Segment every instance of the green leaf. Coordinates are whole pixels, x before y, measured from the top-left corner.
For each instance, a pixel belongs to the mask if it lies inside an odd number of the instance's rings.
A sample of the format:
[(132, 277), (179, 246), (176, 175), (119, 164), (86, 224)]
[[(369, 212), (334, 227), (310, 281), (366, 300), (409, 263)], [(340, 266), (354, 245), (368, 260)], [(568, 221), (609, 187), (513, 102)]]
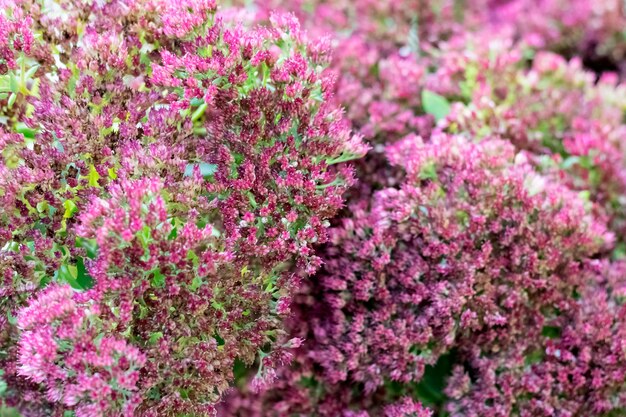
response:
[(460, 210), (456, 211), (457, 219), (462, 226), (465, 227), (469, 227), (470, 221), (470, 217), (468, 213), (464, 211)]
[(61, 281), (69, 284), (72, 288), (80, 290), (85, 289), (78, 283), (77, 279), (78, 275), (78, 271), (77, 266), (70, 264), (63, 264), (56, 273), (57, 279)]
[(198, 288), (202, 286), (203, 282), (201, 278), (199, 276), (195, 276), (191, 284), (190, 289), (195, 292)]
[(199, 165), (201, 175), (206, 178), (213, 175), (217, 170), (217, 164), (211, 164), (202, 162), (198, 164), (187, 164), (185, 169), (184, 176), (192, 176), (194, 168)]
[(9, 323), (10, 324), (14, 326), (17, 325), (17, 317), (12, 315), (10, 311), (8, 311), (7, 314), (7, 319)]
[(205, 112), (207, 107), (207, 104), (203, 102), (195, 111), (192, 115), (191, 118), (192, 121), (196, 121), (197, 120), (204, 115)]
[(27, 125), (22, 122), (18, 122), (16, 126), (15, 130), (23, 135), (27, 138), (31, 138), (31, 139), (35, 138), (37, 131), (28, 127)]
[(416, 385), (415, 390), (416, 397), (426, 405), (431, 406), (438, 406), (444, 403), (446, 398), (444, 391), (448, 377), (452, 374), (452, 370), (456, 354), (455, 350), (440, 357), (435, 364), (426, 366), (423, 377), (420, 382)]
[(14, 74), (10, 74), (9, 79), (10, 90), (13, 94), (17, 94), (19, 90), (19, 83), (17, 78)]
[(249, 201), (252, 207), (252, 208), (256, 209), (257, 207), (257, 203), (254, 195), (252, 192), (248, 191), (248, 193), (247, 193)]
[(9, 98), (8, 101), (8, 107), (11, 108), (14, 104), (17, 98), (17, 94), (16, 93), (12, 93)]
[(87, 289), (93, 287), (93, 278), (87, 271), (85, 267), (83, 258), (78, 256), (76, 265), (77, 271), (76, 281), (81, 289)]
[(580, 157), (576, 156), (569, 156), (562, 162), (561, 167), (564, 169), (569, 169), (576, 165), (580, 163)]
[(214, 300), (211, 301), (211, 306), (215, 309), (224, 312), (226, 311), (223, 305), (220, 303)]
[(450, 110), (450, 104), (446, 98), (438, 94), (428, 90), (423, 90), (421, 97), (423, 106), (426, 113), (434, 116), (435, 120), (439, 121), (444, 118), (449, 114)]
[(0, 416), (3, 417), (22, 417), (22, 414), (16, 409), (11, 407), (7, 407), (2, 405), (0, 405)]
[(35, 74), (39, 67), (40, 66), (36, 65), (32, 67), (25, 73), (25, 78), (28, 79), (32, 78), (34, 74)]
[(76, 246), (84, 249), (89, 259), (94, 259), (97, 255), (97, 250), (98, 248), (95, 239), (89, 239), (78, 237), (76, 240)]
[(613, 259), (618, 260), (625, 259), (626, 257), (626, 244), (622, 243), (618, 243), (613, 251), (612, 256)]
[(99, 185), (98, 181), (100, 178), (100, 176), (96, 169), (93, 163), (90, 167), (88, 177), (88, 182), (90, 186), (95, 187), (99, 187)]
[(222, 346), (225, 345), (225, 339), (223, 339), (219, 333), (215, 332), (213, 336), (214, 338), (217, 342), (218, 346)]
[(438, 177), (436, 164), (432, 161), (427, 161), (421, 168), (419, 174), (419, 178), (423, 180), (436, 180)]
[(78, 75), (77, 74), (73, 74), (69, 79), (67, 85), (67, 89), (69, 94), (72, 99), (75, 98), (76, 88), (77, 83), (78, 79)]
[(526, 355), (525, 360), (526, 365), (532, 365), (541, 362), (544, 356), (544, 351), (540, 349), (532, 352)]
[(43, 213), (47, 211), (49, 206), (47, 201), (44, 200), (37, 203), (36, 207), (38, 212)]
[(555, 339), (561, 336), (561, 328), (554, 326), (544, 326), (542, 329), (542, 335), (551, 339)]
[(158, 342), (158, 340), (162, 338), (163, 337), (163, 333), (161, 332), (152, 332), (149, 339), (149, 344), (154, 345)]
[(199, 106), (203, 104), (204, 103), (204, 99), (203, 98), (199, 98), (195, 97), (190, 100), (190, 105), (196, 107), (194, 106)]
[(139, 232), (137, 236), (138, 236), (141, 241), (143, 245), (143, 246), (147, 248), (152, 240), (152, 229), (147, 225), (145, 225)]
[(154, 269), (152, 275), (153, 273), (152, 282), (152, 286), (157, 288), (161, 288), (165, 286), (165, 278), (163, 274), (158, 269)]
[(74, 213), (78, 210), (76, 205), (75, 204), (72, 200), (67, 200), (63, 203), (64, 209), (65, 207), (64, 218), (68, 219), (72, 217)]
[(578, 197), (585, 202), (587, 202), (591, 201), (591, 194), (589, 190), (583, 190), (578, 193)]
[(242, 361), (238, 358), (236, 358), (233, 367), (233, 373), (236, 385), (238, 386), (245, 385), (247, 376), (250, 372), (250, 368)]

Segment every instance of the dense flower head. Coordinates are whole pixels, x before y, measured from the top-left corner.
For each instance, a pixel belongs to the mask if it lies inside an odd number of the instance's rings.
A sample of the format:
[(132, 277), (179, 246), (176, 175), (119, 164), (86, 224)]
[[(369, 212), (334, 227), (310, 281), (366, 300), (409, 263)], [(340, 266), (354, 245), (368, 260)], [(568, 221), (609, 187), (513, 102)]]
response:
[(145, 364), (146, 358), (140, 351), (123, 340), (99, 334), (97, 309), (75, 302), (73, 291), (69, 285), (52, 284), (43, 291), (22, 310), (17, 318), (17, 325), (21, 332), (19, 344), (19, 374), (45, 387), (47, 401), (74, 408), (77, 417), (98, 416), (132, 416), (137, 405), (142, 400), (137, 392), (138, 370)]
[[(233, 253), (225, 242), (221, 231), (203, 220), (198, 213), (179, 213), (160, 180), (145, 178), (138, 180), (119, 179), (109, 186), (109, 198), (95, 198), (84, 211), (77, 232), (81, 239), (95, 244), (99, 249), (95, 259), (87, 262), (88, 270), (94, 283), (92, 288), (78, 296), (98, 303), (104, 327), (109, 326), (109, 331), (127, 333), (151, 360), (141, 371), (141, 386), (158, 400), (154, 405), (146, 399), (140, 407), (148, 415), (160, 412), (192, 410), (200, 414), (208, 412), (232, 379), (232, 370), (236, 358), (251, 364), (259, 351), (272, 341), (272, 334), (280, 334), (280, 316), (286, 314), (274, 299), (279, 296), (288, 298), (299, 282), (291, 272), (263, 268), (250, 256), (246, 265), (241, 260), (243, 250)], [(288, 354), (289, 346), (277, 348), (269, 357)], [(187, 186), (191, 189), (200, 185), (189, 179)], [(275, 364), (265, 362), (269, 374)], [(180, 216), (186, 214), (190, 216), (185, 223)], [(182, 390), (188, 398), (179, 398)]]
[[(344, 354), (338, 357), (311, 354), (328, 373), (328, 379), (334, 382), (346, 379), (346, 373), (354, 372), (353, 379), (374, 387), (382, 382), (382, 374), (403, 382), (419, 378), (425, 364), (430, 363), (454, 341), (456, 333), (481, 334), (484, 349), (529, 335), (525, 321), (540, 320), (533, 316), (547, 305), (567, 309), (568, 289), (579, 285), (580, 260), (600, 249), (606, 231), (587, 215), (583, 204), (576, 195), (534, 174), (521, 157), (514, 161), (513, 148), (504, 141), (488, 140), (476, 145), (455, 137), (435, 136), (426, 145), (414, 138), (387, 149), (391, 161), (402, 165), (408, 174), (400, 189), (390, 188), (376, 193), (368, 213), (361, 219), (358, 213), (333, 235), (333, 242), (342, 249), (329, 248), (323, 272), (319, 279), (328, 308), (338, 309), (337, 314), (326, 314), (313, 323), (313, 333), (331, 345), (342, 340), (336, 348)], [(364, 352), (364, 340), (371, 340), (371, 346)]]
[[(475, 347), (485, 354), (514, 349), (521, 340), (540, 335), (546, 322), (562, 311), (568, 311), (576, 304), (572, 294), (583, 285), (588, 261), (611, 235), (587, 213), (584, 202), (573, 192), (535, 173), (531, 165), (507, 141), (488, 139), (476, 144), (455, 136), (435, 135), (426, 143), (416, 136), (399, 142), (387, 149), (390, 162), (404, 167), (407, 179), (397, 188), (387, 188), (376, 193), (373, 198), (351, 206), (352, 216), (332, 231), (331, 240), (325, 251), (323, 268), (299, 299), (300, 320), (294, 322), (294, 334), (307, 338), (298, 352), (294, 369), (286, 370), (275, 391), (269, 390), (264, 400), (268, 411), (280, 409), (334, 415), (357, 404), (364, 405), (387, 392), (389, 381), (405, 384), (422, 379), (426, 365), (434, 365), (441, 356), (454, 348), (470, 350)], [(293, 395), (294, 389), (319, 393)]]
[(14, 412), (26, 417), (166, 416), (313, 417), (549, 417), (617, 416), (626, 412), (624, 318), (626, 235), (625, 86), (619, 81), (626, 74), (625, 7), (621, 0), (353, 0), (106, 0), (0, 0), (0, 415)]
[(626, 9), (620, 0), (607, 0), (599, 2), (590, 2), (583, 0), (492, 0), (487, 3), (489, 12), (484, 24), (490, 30), (506, 30), (534, 49), (546, 49), (561, 53), (566, 56), (579, 55), (594, 69), (607, 69), (616, 70), (624, 74), (623, 60), (626, 52), (622, 31), (626, 16)]
[(34, 37), (31, 29), (32, 19), (25, 17), (15, 10), (15, 16), (13, 15), (14, 10), (8, 9), (0, 17), (0, 74), (5, 74), (10, 70), (16, 70), (18, 65), (17, 59), (20, 54), (27, 56), (31, 54), (34, 41)]
[(505, 351), (475, 359), (467, 369), (460, 365), (454, 370), (447, 389), (451, 399), (448, 409), (452, 416), (546, 416), (621, 415), (626, 404), (623, 392), (625, 371), (624, 354), (624, 264), (599, 264), (595, 277), (577, 302), (576, 308), (555, 318), (545, 329), (540, 338), (530, 339), (525, 343), (520, 356)]
[[(321, 265), (312, 247), (327, 240), (328, 219), (343, 206), (343, 193), (354, 181), (352, 169), (344, 164), (368, 151), (332, 100), (333, 79), (322, 71), (328, 60), (328, 45), (311, 40), (292, 15), (275, 14), (267, 26), (232, 25), (216, 15), (215, 1), (59, 2), (20, 1), (12, 4), (10, 14), (2, 15), (3, 56), (9, 63), (2, 80), (18, 84), (2, 111), (0, 142), (0, 293), (3, 298), (0, 323), (1, 365), (6, 371), (6, 404), (26, 413), (34, 401), (50, 410), (65, 409), (92, 414), (160, 415), (181, 412), (208, 415), (231, 380), (234, 360), (250, 363), (261, 355), (267, 355), (283, 334), (280, 317), (289, 314), (290, 299), (302, 279)], [(99, 409), (45, 393), (52, 385), (59, 393), (76, 382), (46, 374), (41, 378), (20, 372), (14, 363), (33, 359), (17, 349), (29, 338), (46, 336), (16, 326), (15, 317), (31, 297), (47, 285), (65, 284), (74, 288), (75, 320), (92, 323), (90, 309), (97, 309), (98, 330), (70, 336), (87, 339), (101, 335), (104, 344), (77, 348), (118, 352), (137, 349), (145, 360), (137, 361), (136, 394), (126, 402), (117, 397)], [(21, 399), (25, 386), (35, 394)], [(96, 387), (86, 384), (85, 397)], [(45, 305), (34, 303), (28, 312)]]
[(625, 215), (622, 204), (626, 195), (626, 172), (624, 168), (624, 148), (621, 138), (626, 130), (622, 120), (623, 99), (620, 95), (625, 88), (609, 75), (603, 76), (596, 84), (594, 74), (582, 69), (578, 59), (568, 60), (549, 52), (541, 52), (534, 55), (531, 68), (527, 69), (522, 50), (508, 42), (499, 41), (478, 43), (470, 42), (471, 50), (463, 50), (451, 45), (446, 59), (437, 73), (443, 81), (442, 86), (456, 86), (448, 91), (443, 87), (439, 93), (463, 98), (452, 105), (450, 112), (443, 122), (443, 128), (450, 132), (457, 132), (470, 138), (478, 138), (496, 135), (509, 140), (519, 149), (526, 150), (536, 169), (546, 175), (553, 176), (571, 189), (585, 192), (595, 207), (596, 215), (608, 222), (618, 239), (622, 240)]

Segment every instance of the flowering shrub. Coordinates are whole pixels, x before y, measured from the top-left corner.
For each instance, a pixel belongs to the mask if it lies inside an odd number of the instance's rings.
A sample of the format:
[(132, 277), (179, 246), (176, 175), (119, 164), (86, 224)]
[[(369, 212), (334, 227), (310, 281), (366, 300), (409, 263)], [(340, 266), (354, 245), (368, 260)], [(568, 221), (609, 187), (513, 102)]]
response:
[(133, 0), (128, 1), (0, 0), (0, 414), (30, 416), (323, 416), (330, 417), (525, 416), (617, 416), (626, 411), (623, 327), (626, 179), (624, 155), (624, 8), (620, 1), (505, 0), (295, 1)]
[[(318, 399), (312, 395), (270, 392), (268, 410), (279, 410), (292, 399), (288, 409), (298, 410), (302, 397), (313, 402), (314, 415), (344, 415), (351, 402), (363, 402), (363, 395), (382, 390), (390, 382), (408, 383), (421, 380), (426, 365), (434, 365), (441, 355), (455, 347), (469, 350), (480, 349), (480, 355), (516, 348), (526, 338), (539, 337), (546, 322), (576, 303), (571, 294), (584, 284), (585, 259), (600, 249), (606, 231), (585, 213), (584, 205), (575, 194), (533, 173), (532, 167), (520, 157), (515, 162), (513, 149), (507, 142), (487, 140), (475, 145), (457, 137), (435, 136), (427, 145), (415, 138), (403, 141), (388, 149), (389, 160), (407, 170), (407, 180), (400, 187), (380, 190), (371, 202), (352, 207), (352, 217), (332, 233), (323, 268), (309, 291), (301, 296), (302, 313), (293, 330), (308, 339), (297, 361), (307, 370), (291, 371), (294, 384), (308, 391), (311, 377), (324, 388)], [(308, 323), (308, 334), (300, 334), (301, 323)]]
[(538, 53), (534, 58), (530, 70), (526, 70), (521, 52), (501, 43), (492, 43), (488, 48), (489, 58), (481, 53), (451, 52), (450, 56), (461, 63), (456, 72), (448, 71), (444, 65), (438, 75), (445, 80), (443, 85), (458, 85), (455, 91), (446, 92), (463, 97), (463, 101), (454, 103), (443, 124), (446, 130), (478, 139), (495, 135), (508, 139), (519, 149), (527, 150), (537, 169), (545, 174), (555, 176), (570, 188), (585, 192), (594, 204), (598, 217), (606, 219), (621, 241), (625, 215), (620, 201), (624, 201), (625, 190), (623, 147), (620, 138), (625, 130), (621, 120), (624, 103), (619, 94), (624, 89), (608, 76), (595, 83), (593, 74), (582, 70), (578, 60), (568, 62), (558, 56), (548, 52)]
[(525, 344), (524, 356), (519, 360), (505, 351), (477, 361), (474, 370), (480, 376), (472, 378), (460, 367), (455, 369), (448, 388), (452, 401), (449, 407), (452, 416), (522, 416), (622, 415), (625, 404), (623, 390), (624, 382), (623, 263), (600, 266), (596, 277), (578, 301), (578, 308), (555, 319), (539, 340), (531, 340)]
[[(343, 205), (342, 194), (354, 179), (350, 168), (340, 163), (359, 157), (367, 150), (342, 119), (342, 111), (329, 102), (333, 80), (321, 73), (328, 52), (323, 44), (309, 41), (292, 16), (274, 15), (271, 26), (250, 28), (229, 25), (215, 16), (216, 6), (212, 1), (190, 1), (183, 7), (168, 1), (89, 3), (24, 1), (5, 7), (2, 52), (7, 64), (1, 74), (12, 95), (4, 95), (1, 158), (0, 264), (2, 269), (1, 362), (5, 384), (3, 403), (29, 415), (67, 411), (82, 416), (191, 414), (208, 416), (231, 380), (234, 360), (251, 363), (284, 337), (280, 317), (288, 313), (291, 295), (302, 277), (316, 270), (320, 262), (311, 245), (326, 241), (327, 220)], [(52, 56), (36, 53), (34, 43)], [(280, 342), (278, 352), (291, 349)]]
[[(330, 32), (337, 46), (332, 67), (338, 78), (336, 94), (354, 128), (372, 143), (372, 150), (357, 164), (359, 185), (349, 193), (350, 205), (333, 229), (331, 241), (320, 249), (325, 266), (304, 288), (293, 307), (296, 315), (288, 321), (292, 336), (304, 339), (291, 365), (281, 367), (272, 381), (263, 386), (243, 384), (238, 392), (232, 392), (218, 414), (225, 416), (307, 415), (338, 416), (384, 416), (386, 406), (407, 397), (454, 416), (545, 416), (611, 415), (622, 412), (623, 367), (616, 356), (620, 345), (619, 299), (612, 302), (610, 286), (597, 270), (596, 258), (622, 257), (623, 213), (622, 87), (612, 73), (597, 77), (580, 65), (584, 62), (596, 70), (601, 47), (591, 53), (586, 46), (607, 41), (611, 26), (564, 19), (564, 27), (550, 34), (532, 28), (537, 20), (545, 30), (564, 15), (577, 13), (563, 2), (490, 2), (487, 8), (474, 1), (459, 14), (446, 2), (418, 2), (402, 8), (395, 2), (367, 6), (368, 2), (291, 2), (279, 5), (295, 12), (313, 30)], [(585, 350), (584, 365), (549, 355), (567, 350), (575, 357)], [(279, 4), (258, 1), (256, 18), (264, 19)], [(604, 268), (619, 277), (622, 267), (605, 259)], [(608, 19), (611, 1), (594, 11)], [(582, 51), (584, 60), (562, 58), (553, 51), (569, 56)], [(594, 322), (594, 317), (607, 317), (606, 326)], [(513, 14), (517, 7), (530, 13)]]
[(23, 332), (19, 342), (19, 374), (45, 386), (47, 399), (52, 402), (76, 408), (76, 416), (88, 416), (106, 413), (132, 416), (136, 406), (141, 400), (136, 391), (140, 368), (144, 366), (146, 358), (138, 349), (121, 340), (106, 336), (99, 332), (97, 309), (83, 308), (72, 299), (72, 287), (53, 284), (45, 289), (28, 307), (20, 311), (18, 318), (18, 328)]

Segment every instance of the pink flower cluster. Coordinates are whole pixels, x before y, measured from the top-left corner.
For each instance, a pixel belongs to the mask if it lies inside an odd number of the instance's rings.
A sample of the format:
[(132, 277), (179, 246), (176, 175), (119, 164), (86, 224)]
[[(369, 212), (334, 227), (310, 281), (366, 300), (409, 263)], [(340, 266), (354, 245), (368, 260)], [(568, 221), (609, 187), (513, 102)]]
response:
[(550, 332), (544, 332), (541, 337), (527, 340), (517, 350), (522, 356), (515, 356), (506, 350), (475, 359), (468, 371), (459, 366), (453, 371), (447, 390), (451, 399), (448, 409), (452, 416), (542, 416), (621, 415), (626, 404), (623, 388), (626, 369), (623, 351), (626, 340), (624, 321), (624, 263), (596, 265), (592, 282), (578, 301), (576, 308), (553, 319), (548, 328)]
[(34, 41), (33, 32), (29, 29), (33, 21), (18, 11), (15, 16), (0, 15), (0, 44), (2, 47), (0, 50), (0, 73), (5, 74), (10, 70), (17, 70), (17, 59), (20, 54), (30, 55)]
[(281, 6), (295, 12), (310, 30), (331, 34), (336, 49), (330, 69), (339, 77), (334, 98), (344, 107), (353, 127), (371, 143), (373, 149), (357, 164), (359, 184), (349, 192), (349, 206), (334, 223), (330, 241), (321, 248), (323, 268), (305, 285), (292, 306), (295, 315), (287, 321), (292, 336), (304, 339), (291, 364), (278, 370), (272, 384), (252, 392), (244, 377), (219, 410), (219, 416), (385, 416), (390, 405), (409, 398), (444, 416), (592, 416), (621, 415), (624, 383), (622, 304), (624, 194), (623, 87), (614, 71), (620, 68), (618, 29), (623, 10), (613, 1), (571, 7), (570, 2), (513, 0), (481, 2), (426, 1), (422, 2), (255, 2), (257, 19), (266, 20), (269, 11)]
[[(330, 218), (343, 206), (343, 192), (354, 183), (353, 169), (344, 162), (361, 157), (368, 150), (332, 99), (333, 78), (323, 71), (328, 62), (328, 44), (310, 39), (292, 15), (276, 13), (267, 25), (247, 27), (219, 18), (215, 1), (43, 2), (24, 0), (5, 5), (0, 16), (0, 49), (7, 64), (0, 76), (2, 122), (0, 136), (0, 329), (1, 407), (11, 407), (27, 417), (68, 413), (78, 416), (213, 414), (215, 404), (232, 381), (235, 363), (252, 364), (256, 358), (278, 358), (264, 367), (260, 377), (273, 374), (275, 366), (286, 363), (295, 344), (284, 344), (283, 320), (301, 280), (318, 269), (321, 261), (313, 246), (326, 241)], [(21, 325), (29, 317), (40, 321)]]
[(135, 408), (141, 401), (137, 385), (139, 370), (145, 365), (146, 357), (136, 348), (125, 342), (100, 333), (98, 310), (89, 304), (82, 306), (74, 298), (73, 290), (67, 285), (52, 284), (44, 290), (20, 312), (17, 318), (17, 325), (22, 333), (19, 342), (18, 371), (20, 375), (44, 386), (47, 400), (54, 404), (74, 408), (77, 417), (100, 416), (133, 416)]
[(547, 417), (618, 416), (626, 411), (625, 311), (626, 201), (625, 95), (626, 49), (623, 34), (626, 10), (620, 0), (352, 0), (220, 0), (0, 1), (0, 412), (32, 417), (160, 416), (297, 417)]
[[(279, 415), (284, 407), (302, 413), (327, 416), (340, 415), (355, 405), (368, 409), (369, 396), (380, 397), (393, 396), (388, 385), (392, 382), (406, 384), (422, 379), (426, 365), (433, 365), (454, 347), (470, 357), (517, 349), (525, 339), (540, 337), (545, 326), (556, 316), (574, 308), (575, 301), (571, 294), (583, 286), (590, 257), (600, 250), (608, 233), (603, 225), (594, 221), (575, 193), (535, 173), (526, 160), (515, 156), (514, 149), (507, 141), (486, 140), (476, 144), (459, 137), (436, 135), (427, 144), (415, 136), (388, 147), (388, 159), (406, 170), (406, 180), (397, 188), (389, 188), (376, 192), (371, 200), (351, 205), (352, 216), (334, 230), (324, 258), (324, 266), (310, 287), (299, 299), (299, 315), (293, 323), (293, 333), (307, 340), (296, 358), (297, 369), (285, 371), (295, 386), (273, 388), (264, 400), (269, 404), (260, 415)], [(311, 389), (304, 379), (312, 379), (324, 388), (319, 398), (306, 393)], [(305, 391), (293, 395), (294, 388)]]
[(445, 66), (437, 72), (446, 85), (457, 85), (456, 90), (441, 91), (442, 94), (454, 94), (464, 97), (462, 101), (453, 104), (451, 111), (442, 123), (445, 130), (474, 138), (481, 138), (495, 135), (509, 139), (518, 149), (526, 151), (538, 170), (557, 179), (572, 189), (586, 192), (593, 203), (596, 216), (609, 224), (620, 241), (624, 233), (625, 212), (621, 203), (626, 195), (626, 179), (623, 167), (624, 148), (620, 139), (626, 127), (622, 122), (623, 88), (612, 75), (602, 76), (596, 84), (593, 74), (582, 69), (579, 60), (568, 61), (550, 52), (537, 52), (530, 69), (526, 70), (521, 51), (510, 45), (494, 42), (473, 54), (453, 49), (449, 51), (450, 59), (462, 64), (454, 72), (446, 71)]

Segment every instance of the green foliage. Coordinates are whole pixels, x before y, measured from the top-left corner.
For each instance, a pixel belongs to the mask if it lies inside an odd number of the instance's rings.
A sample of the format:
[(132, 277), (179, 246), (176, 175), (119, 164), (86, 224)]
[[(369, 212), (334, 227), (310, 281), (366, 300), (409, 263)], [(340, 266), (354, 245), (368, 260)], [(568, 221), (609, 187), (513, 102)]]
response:
[(424, 89), (421, 97), (424, 110), (427, 114), (434, 116), (435, 120), (438, 121), (445, 118), (449, 114), (450, 110), (450, 104), (446, 98), (434, 92)]

